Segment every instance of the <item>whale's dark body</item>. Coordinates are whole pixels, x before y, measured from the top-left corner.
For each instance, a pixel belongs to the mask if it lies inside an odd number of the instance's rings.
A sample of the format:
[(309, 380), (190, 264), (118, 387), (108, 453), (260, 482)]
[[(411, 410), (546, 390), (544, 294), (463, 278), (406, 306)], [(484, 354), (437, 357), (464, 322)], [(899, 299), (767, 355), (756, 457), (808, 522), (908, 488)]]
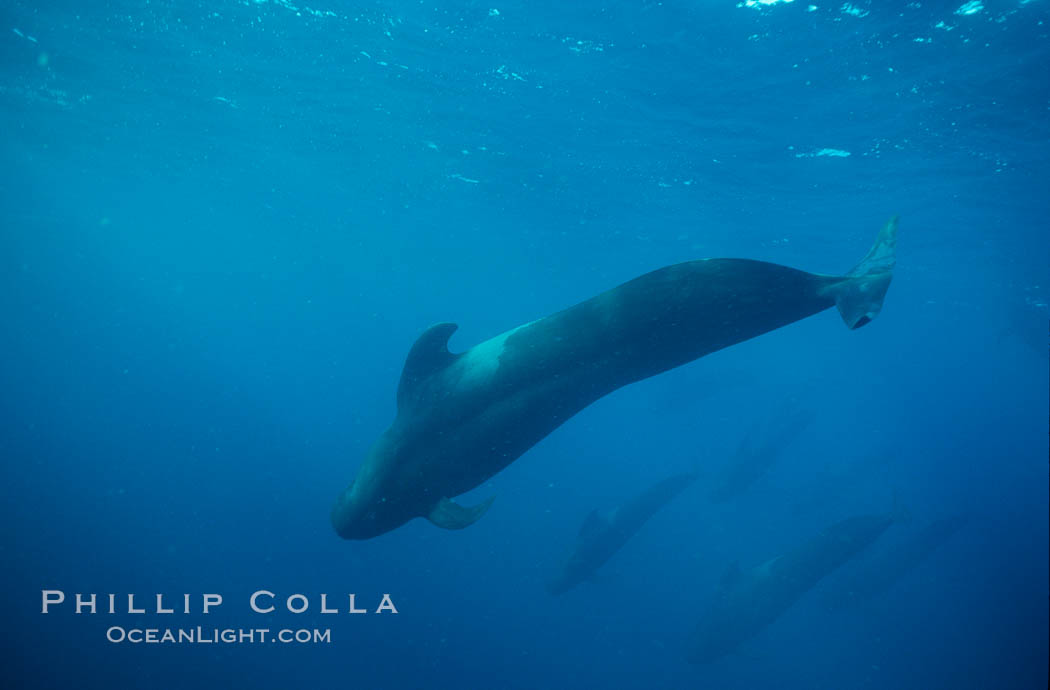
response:
[(582, 525), (572, 552), (563, 564), (555, 578), (546, 585), (551, 594), (562, 594), (592, 576), (596, 570), (613, 556), (653, 515), (696, 480), (696, 474), (689, 473), (669, 477), (650, 487), (608, 515), (595, 510), (590, 513)]
[(776, 417), (757, 424), (743, 440), (733, 458), (722, 471), (720, 479), (710, 495), (712, 502), (720, 503), (734, 498), (743, 493), (768, 472), (783, 452), (810, 424), (814, 416), (810, 410), (784, 406)]
[(859, 569), (842, 578), (838, 578), (834, 585), (823, 597), (829, 608), (841, 608), (874, 598), (889, 590), (908, 573), (917, 568), (936, 550), (967, 525), (970, 517), (966, 514), (958, 514), (932, 522), (894, 546), (861, 564)]
[(745, 572), (733, 567), (724, 577), (721, 589), (692, 635), (687, 652), (688, 659), (694, 663), (709, 663), (730, 652), (774, 621), (821, 579), (852, 558), (878, 538), (894, 521), (894, 515), (851, 517), (831, 526), (809, 541), (793, 550)]
[(336, 501), (331, 518), (336, 531), (346, 539), (368, 539), (395, 528), (421, 515), (440, 526), (453, 529), (468, 526), (482, 515), (491, 501), (466, 509), (449, 499), (479, 486), (580, 410), (614, 390), (837, 305), (848, 327), (857, 329), (875, 317), (891, 279), (895, 253), (896, 219), (886, 225), (867, 257), (846, 276), (823, 276), (765, 262), (737, 259), (698, 260), (661, 268), (560, 312), (513, 329), (459, 354), (450, 354), (446, 343), (457, 327), (446, 323), (431, 327), (417, 341), (407, 357), (397, 394), (397, 415), (391, 427), (374, 443), (355, 480)]

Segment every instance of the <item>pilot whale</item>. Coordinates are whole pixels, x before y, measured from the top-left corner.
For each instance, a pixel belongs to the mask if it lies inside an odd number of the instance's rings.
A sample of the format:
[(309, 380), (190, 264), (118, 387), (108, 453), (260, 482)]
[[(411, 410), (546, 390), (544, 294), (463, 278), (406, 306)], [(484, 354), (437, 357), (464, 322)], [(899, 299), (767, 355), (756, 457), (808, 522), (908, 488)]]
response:
[(520, 326), (456, 354), (446, 346), (457, 325), (447, 322), (426, 329), (409, 351), (397, 390), (397, 414), (392, 424), (373, 444), (352, 483), (340, 494), (330, 517), (336, 532), (345, 539), (368, 539), (392, 530), (419, 516), (442, 528), (459, 529), (474, 523), (491, 506), (492, 498), (468, 508), (451, 499), (482, 484), (582, 409), (617, 389), (836, 306), (848, 329), (863, 327), (878, 315), (894, 269), (897, 223), (894, 217), (884, 226), (866, 257), (845, 275), (819, 275), (763, 261), (740, 259), (700, 259), (657, 269), (560, 312)]
[(694, 472), (669, 477), (648, 488), (610, 513), (602, 513), (596, 509), (589, 514), (580, 529), (572, 551), (554, 578), (546, 584), (548, 592), (553, 595), (562, 594), (594, 575), (595, 571), (620, 550), (652, 516), (695, 481), (697, 476)]
[(829, 527), (802, 545), (745, 572), (735, 563), (723, 576), (718, 593), (690, 638), (686, 656), (691, 663), (709, 663), (731, 652), (776, 620), (818, 582), (869, 546), (901, 516), (901, 510), (895, 507), (894, 513), (883, 515), (862, 515), (843, 520)]
[(808, 409), (785, 406), (776, 416), (755, 426), (741, 442), (735, 455), (722, 471), (717, 485), (709, 496), (714, 503), (722, 503), (743, 493), (769, 471), (783, 452), (810, 424), (814, 416)]
[(969, 523), (970, 515), (965, 513), (954, 515), (934, 521), (916, 533), (870, 560), (847, 577), (839, 578), (834, 585), (825, 592), (823, 599), (827, 607), (833, 609), (846, 607), (868, 599), (872, 599), (891, 589), (898, 581), (922, 564), (935, 551)]

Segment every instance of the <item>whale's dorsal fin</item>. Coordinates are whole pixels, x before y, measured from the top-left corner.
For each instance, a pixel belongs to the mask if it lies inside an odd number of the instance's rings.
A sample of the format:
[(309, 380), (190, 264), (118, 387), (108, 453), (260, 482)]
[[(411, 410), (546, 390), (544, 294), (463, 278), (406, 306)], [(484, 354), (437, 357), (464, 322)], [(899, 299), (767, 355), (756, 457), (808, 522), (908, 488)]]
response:
[(773, 566), (780, 560), (781, 556), (779, 555), (772, 558), (755, 568), (753, 572), (762, 577), (766, 577), (770, 576)]
[(397, 391), (397, 402), (399, 410), (412, 394), (419, 382), (447, 366), (456, 359), (457, 355), (450, 353), (447, 346), (448, 340), (458, 327), (455, 323), (441, 323), (430, 327), (419, 337), (412, 347), (406, 359)]

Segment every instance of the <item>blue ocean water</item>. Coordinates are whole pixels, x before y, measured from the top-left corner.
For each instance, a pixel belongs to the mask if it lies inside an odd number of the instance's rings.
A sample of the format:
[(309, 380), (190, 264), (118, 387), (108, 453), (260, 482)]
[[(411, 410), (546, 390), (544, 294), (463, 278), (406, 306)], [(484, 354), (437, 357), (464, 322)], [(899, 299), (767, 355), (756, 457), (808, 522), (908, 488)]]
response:
[[(623, 3), (275, 0), (40, 2), (8, 0), (0, 6), (2, 344), (3, 687), (684, 688), (1046, 688), (1048, 637), (1048, 218), (1050, 214), (1050, 14), (1046, 1), (851, 3), (679, 1)], [(831, 310), (613, 393), (579, 414), (462, 501), (498, 497), (489, 513), (466, 531), (443, 531), (421, 519), (367, 542), (342, 542), (328, 523), (331, 505), (394, 415), (394, 396), (405, 353), (428, 324), (455, 320), (454, 352), (667, 264), (705, 257), (747, 257), (829, 274), (850, 269), (891, 214), (901, 214), (897, 274), (878, 320), (852, 333)], [(967, 525), (878, 598), (830, 611), (814, 590), (733, 654), (705, 667), (685, 663), (687, 640), (731, 562), (755, 567), (848, 516), (889, 511), (895, 504), (911, 515), (880, 538), (871, 558), (936, 519), (967, 513)], [(556, 599), (543, 589), (592, 508), (612, 508), (667, 475), (695, 468), (702, 478), (649, 522), (591, 581)], [(747, 438), (788, 406), (807, 411), (813, 419), (748, 489), (720, 504), (708, 499), (719, 472)], [(329, 644), (139, 644), (107, 642), (110, 626), (330, 629)], [(74, 593), (136, 594), (140, 603), (192, 594), (191, 614), (73, 613)], [(247, 598), (258, 589), (310, 597), (307, 613), (253, 614)], [(347, 615), (347, 592), (372, 611), (389, 592), (398, 614)], [(69, 601), (42, 615), (41, 590), (64, 590)], [(221, 593), (225, 603), (205, 616), (202, 594)], [(339, 602), (340, 615), (319, 614), (320, 594)]]

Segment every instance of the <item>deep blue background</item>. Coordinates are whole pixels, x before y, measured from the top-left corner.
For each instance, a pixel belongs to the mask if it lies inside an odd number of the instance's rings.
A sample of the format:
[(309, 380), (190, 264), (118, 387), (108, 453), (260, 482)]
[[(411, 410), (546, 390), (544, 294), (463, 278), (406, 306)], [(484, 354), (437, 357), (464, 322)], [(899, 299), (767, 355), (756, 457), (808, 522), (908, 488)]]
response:
[[(291, 2), (7, 2), (0, 4), (0, 308), (2, 671), (30, 687), (665, 688), (1045, 688), (1048, 620), (1047, 308), (1050, 15), (1046, 2), (990, 1), (974, 15), (955, 14), (960, 2), (822, 4), (740, 8), (731, 1), (543, 2)], [(833, 310), (615, 393), (582, 413), (463, 501), (498, 495), (490, 514), (465, 532), (445, 532), (419, 520), (371, 542), (340, 542), (327, 522), (330, 505), (391, 417), (402, 357), (427, 324), (453, 319), (456, 351), (665, 264), (706, 256), (742, 256), (833, 274), (857, 263), (890, 213), (902, 214), (898, 272), (881, 317), (862, 331), (847, 332)], [(736, 654), (703, 669), (683, 662), (684, 641), (730, 561), (755, 566), (847, 515), (889, 510), (895, 493), (914, 517), (883, 537), (890, 544), (932, 519), (966, 510), (977, 519), (882, 599), (831, 614), (811, 594)], [(130, 621), (138, 625), (332, 627), (333, 645), (129, 646), (104, 642), (112, 617), (38, 613), (41, 591), (225, 594), (220, 613)], [(696, 465), (705, 478), (656, 517), (591, 583), (555, 600), (542, 589), (590, 509), (612, 507), (648, 483)], [(747, 494), (722, 506), (707, 501), (712, 478), (750, 431), (794, 396), (816, 420)], [(399, 616), (253, 616), (245, 599), (259, 587), (283, 593), (392, 593)]]

